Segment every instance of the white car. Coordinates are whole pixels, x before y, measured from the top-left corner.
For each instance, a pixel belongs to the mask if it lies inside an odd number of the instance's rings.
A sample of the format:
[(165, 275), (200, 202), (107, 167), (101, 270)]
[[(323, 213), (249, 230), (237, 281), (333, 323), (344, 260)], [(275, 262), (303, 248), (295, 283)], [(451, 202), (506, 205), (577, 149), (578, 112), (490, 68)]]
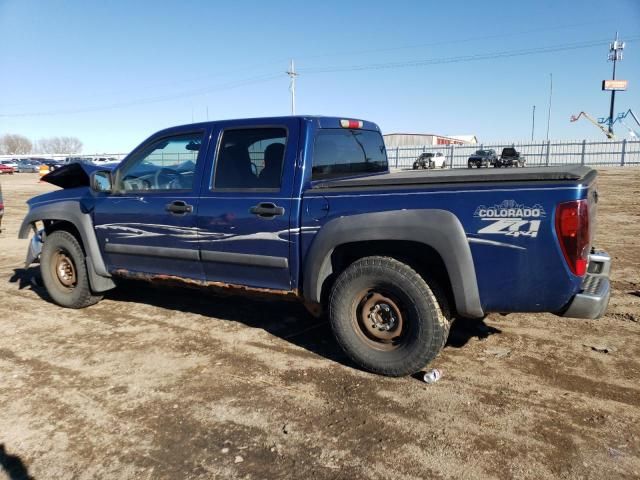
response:
[(425, 152), (420, 155), (415, 161), (412, 166), (413, 170), (422, 169), (446, 168), (446, 157), (440, 152), (433, 153), (429, 152)]

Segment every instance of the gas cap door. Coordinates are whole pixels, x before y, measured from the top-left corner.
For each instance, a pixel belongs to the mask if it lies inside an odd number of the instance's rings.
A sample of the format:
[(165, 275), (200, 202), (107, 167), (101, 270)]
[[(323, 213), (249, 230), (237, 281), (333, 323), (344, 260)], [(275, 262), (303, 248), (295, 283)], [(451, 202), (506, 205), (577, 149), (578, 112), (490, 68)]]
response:
[(323, 196), (313, 197), (306, 200), (306, 216), (314, 220), (319, 220), (327, 216), (329, 212), (329, 203), (327, 199)]

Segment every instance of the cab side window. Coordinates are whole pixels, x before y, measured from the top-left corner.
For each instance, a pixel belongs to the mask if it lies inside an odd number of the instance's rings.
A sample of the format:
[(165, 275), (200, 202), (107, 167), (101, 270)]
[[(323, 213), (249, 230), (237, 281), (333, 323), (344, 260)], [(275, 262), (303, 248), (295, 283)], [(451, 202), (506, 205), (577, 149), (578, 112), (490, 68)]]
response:
[(228, 129), (223, 132), (216, 161), (213, 186), (216, 189), (230, 189), (237, 190), (256, 189), (279, 190), (281, 186), (281, 182), (287, 135), (286, 128), (248, 128), (246, 129)]
[(197, 133), (164, 138), (151, 144), (146, 148), (134, 154), (134, 158), (120, 171), (118, 182), (118, 190), (126, 192), (165, 190), (191, 190), (193, 186), (194, 175), (199, 151), (202, 143), (203, 133)]

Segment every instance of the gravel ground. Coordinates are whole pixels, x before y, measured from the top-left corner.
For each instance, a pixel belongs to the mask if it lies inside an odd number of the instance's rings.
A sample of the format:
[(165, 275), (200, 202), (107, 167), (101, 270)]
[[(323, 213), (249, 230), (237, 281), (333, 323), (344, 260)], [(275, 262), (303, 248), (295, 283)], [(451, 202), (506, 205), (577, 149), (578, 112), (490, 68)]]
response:
[[(84, 310), (66, 310), (49, 303), (44, 289), (33, 284), (38, 268), (22, 269), (27, 242), (16, 238), (27, 198), (54, 188), (37, 182), (37, 175), (21, 174), (0, 177), (6, 208), (0, 247), (0, 478), (73, 479), (278, 478), (343, 479), (478, 478), (640, 478), (640, 169), (606, 169), (601, 171), (598, 246), (607, 249), (614, 259), (613, 294), (606, 318), (594, 321), (564, 319), (545, 314), (490, 315), (484, 322), (457, 321), (446, 348), (433, 364), (444, 371), (443, 379), (431, 386), (412, 378), (389, 379), (362, 372), (351, 365), (333, 342), (327, 323), (310, 317), (298, 304), (222, 296), (175, 288), (156, 288), (133, 282), (108, 294), (104, 301)], [(592, 347), (608, 347), (609, 353), (595, 351)]]

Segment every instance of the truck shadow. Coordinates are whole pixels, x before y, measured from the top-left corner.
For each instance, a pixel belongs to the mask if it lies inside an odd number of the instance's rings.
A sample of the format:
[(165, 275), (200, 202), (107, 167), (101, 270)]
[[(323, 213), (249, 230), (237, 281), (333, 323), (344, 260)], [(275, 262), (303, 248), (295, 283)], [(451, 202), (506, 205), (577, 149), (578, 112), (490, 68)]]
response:
[(0, 444), (0, 472), (4, 471), (9, 480), (33, 480), (33, 477), (29, 473), (27, 467), (19, 456), (8, 453), (7, 452), (4, 444)]
[[(237, 322), (252, 328), (259, 328), (273, 335), (312, 353), (353, 368), (360, 369), (342, 351), (335, 341), (326, 315), (316, 319), (297, 301), (286, 301), (276, 297), (257, 297), (234, 295), (223, 295), (200, 289), (165, 285), (151, 285), (145, 281), (127, 280), (119, 282), (119, 287), (106, 293), (106, 298), (119, 302), (146, 304), (169, 310), (195, 314), (209, 318)], [(462, 348), (473, 338), (483, 339), (493, 334), (502, 333), (499, 329), (486, 325), (483, 320), (458, 318), (452, 324), (446, 348)], [(29, 288), (44, 300), (50, 302), (50, 298), (42, 284), (38, 267), (31, 267), (27, 269), (16, 269), (9, 282), (18, 283), (18, 289)]]

